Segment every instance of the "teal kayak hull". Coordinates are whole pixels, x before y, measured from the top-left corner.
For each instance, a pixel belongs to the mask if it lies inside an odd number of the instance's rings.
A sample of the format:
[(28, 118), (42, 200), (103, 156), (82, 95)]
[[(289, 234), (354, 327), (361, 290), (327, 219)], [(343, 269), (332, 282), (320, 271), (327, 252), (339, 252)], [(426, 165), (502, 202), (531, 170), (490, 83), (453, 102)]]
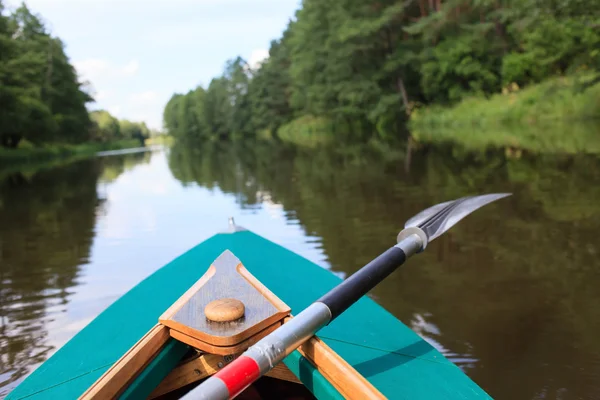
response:
[[(299, 312), (340, 282), (340, 278), (304, 258), (249, 231), (215, 235), (179, 257), (141, 282), (104, 311), (23, 381), (7, 398), (12, 399), (58, 399), (77, 398), (158, 322), (158, 317), (204, 274), (211, 263), (225, 250), (229, 249), (238, 257), (250, 272), (290, 307), (293, 314)], [(387, 397), (401, 399), (489, 399), (489, 395), (446, 358), (404, 324), (368, 297), (363, 297), (332, 323), (319, 332), (318, 336)], [(287, 366), (318, 399), (340, 398), (339, 394), (323, 376), (296, 351), (284, 361)], [(143, 391), (135, 393), (149, 393), (154, 388), (142, 382), (154, 382), (168, 372), (172, 366), (166, 361), (147, 374), (153, 378), (135, 382)]]

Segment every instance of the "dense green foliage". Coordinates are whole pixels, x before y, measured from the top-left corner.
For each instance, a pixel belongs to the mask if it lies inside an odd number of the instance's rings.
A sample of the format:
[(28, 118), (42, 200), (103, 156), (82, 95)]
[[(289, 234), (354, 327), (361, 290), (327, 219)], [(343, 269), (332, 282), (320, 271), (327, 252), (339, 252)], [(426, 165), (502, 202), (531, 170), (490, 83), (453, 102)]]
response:
[(63, 44), (59, 38), (54, 37), (49, 33), (40, 17), (30, 11), (24, 4), (9, 15), (5, 15), (2, 0), (0, 0), (0, 147), (15, 148), (24, 140), (35, 145), (58, 142), (72, 144), (86, 142), (91, 140), (105, 142), (110, 140), (133, 139), (142, 140), (151, 134), (145, 124), (126, 121), (118, 121), (105, 111), (93, 112), (90, 118), (85, 104), (94, 100), (84, 89), (84, 85), (79, 80), (76, 72), (65, 53)]
[(134, 139), (139, 140), (143, 146), (145, 139), (150, 137), (150, 131), (144, 122), (134, 122), (127, 120), (120, 120), (120, 131), (124, 139)]
[(24, 5), (8, 16), (3, 15), (3, 6), (0, 0), (0, 105), (0, 144), (6, 147), (16, 147), (22, 138), (34, 143), (39, 143), (59, 140), (74, 143), (85, 141), (88, 137), (90, 121), (85, 104), (93, 99), (83, 90), (73, 66), (69, 62), (60, 39), (50, 35), (39, 17), (34, 14)]
[(108, 112), (104, 110), (99, 110), (89, 113), (93, 123), (92, 128), (92, 137), (95, 141), (104, 142), (115, 140), (128, 139), (133, 139), (138, 140), (143, 144), (144, 140), (150, 137), (150, 131), (144, 122), (139, 123), (126, 120), (119, 120)]
[(472, 96), (489, 96), (511, 85), (525, 86), (555, 76), (586, 70), (591, 72), (590, 86), (597, 84), (600, 67), (600, 9), (594, 0), (477, 0), (418, 0), (410, 1), (304, 0), (294, 20), (290, 22), (281, 39), (272, 42), (268, 59), (253, 71), (239, 58), (229, 62), (223, 76), (214, 79), (206, 89), (200, 87), (185, 94), (174, 94), (164, 111), (165, 126), (173, 136), (207, 139), (254, 136), (259, 132), (281, 133), (285, 140), (304, 142), (307, 134), (300, 126), (302, 121), (329, 121), (331, 136), (342, 137), (396, 136), (415, 107), (425, 104), (451, 104)]
[(183, 95), (176, 94), (171, 98), (164, 111), (164, 124), (174, 136), (185, 136), (196, 139), (223, 139), (229, 137), (243, 137), (251, 134), (250, 127), (250, 119), (252, 115), (250, 111), (249, 85), (250, 79), (246, 62), (239, 57), (232, 61), (228, 62), (223, 76), (212, 80), (207, 89), (199, 87)]
[(120, 125), (118, 119), (113, 116), (108, 112), (103, 110), (98, 110), (90, 113), (91, 120), (93, 121), (93, 136), (97, 139), (101, 141), (110, 140), (108, 139), (122, 137)]

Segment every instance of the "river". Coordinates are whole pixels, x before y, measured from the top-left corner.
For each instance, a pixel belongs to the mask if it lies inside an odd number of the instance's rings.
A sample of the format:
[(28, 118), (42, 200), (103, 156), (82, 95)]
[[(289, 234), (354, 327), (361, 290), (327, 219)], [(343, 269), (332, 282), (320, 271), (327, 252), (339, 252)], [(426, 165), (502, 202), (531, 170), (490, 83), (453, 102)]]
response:
[(93, 158), (40, 169), (0, 171), (0, 397), (4, 396), (35, 368), (122, 294), (173, 258), (226, 227), (228, 216), (234, 216), (237, 223), (294, 251), (344, 278), (392, 244), (404, 221), (422, 209), (439, 202), (471, 194), (508, 191), (515, 194), (471, 215), (378, 286), (369, 295), (447, 356), (496, 399), (588, 399), (600, 397), (600, 159), (587, 156), (535, 156), (488, 153), (474, 155), (447, 148), (414, 149), (408, 159), (403, 151), (374, 146), (350, 146), (333, 149), (301, 150), (267, 143), (254, 146), (225, 148), (176, 145), (173, 149)]

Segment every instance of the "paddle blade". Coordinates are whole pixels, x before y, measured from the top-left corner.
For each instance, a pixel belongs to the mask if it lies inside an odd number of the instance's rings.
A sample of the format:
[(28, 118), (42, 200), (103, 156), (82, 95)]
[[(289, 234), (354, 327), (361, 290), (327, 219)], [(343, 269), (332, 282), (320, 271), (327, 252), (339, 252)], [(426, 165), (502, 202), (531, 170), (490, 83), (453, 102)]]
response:
[(498, 194), (490, 194), (478, 196), (470, 196), (438, 204), (427, 209), (414, 216), (406, 222), (405, 228), (413, 227), (417, 227), (423, 230), (426, 234), (430, 242), (441, 235), (466, 216), (485, 205), (497, 200), (512, 195), (509, 193), (500, 193)]

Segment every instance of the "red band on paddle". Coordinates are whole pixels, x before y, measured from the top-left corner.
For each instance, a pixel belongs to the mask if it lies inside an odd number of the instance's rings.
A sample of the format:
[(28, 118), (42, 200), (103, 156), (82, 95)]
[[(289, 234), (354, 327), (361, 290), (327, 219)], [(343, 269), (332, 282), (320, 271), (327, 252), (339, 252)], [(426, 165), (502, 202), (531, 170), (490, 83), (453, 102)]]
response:
[(248, 386), (260, 377), (260, 371), (257, 362), (252, 358), (245, 356), (241, 356), (216, 374), (213, 376), (222, 380), (225, 384), (229, 392), (230, 397), (233, 397), (240, 393)]

